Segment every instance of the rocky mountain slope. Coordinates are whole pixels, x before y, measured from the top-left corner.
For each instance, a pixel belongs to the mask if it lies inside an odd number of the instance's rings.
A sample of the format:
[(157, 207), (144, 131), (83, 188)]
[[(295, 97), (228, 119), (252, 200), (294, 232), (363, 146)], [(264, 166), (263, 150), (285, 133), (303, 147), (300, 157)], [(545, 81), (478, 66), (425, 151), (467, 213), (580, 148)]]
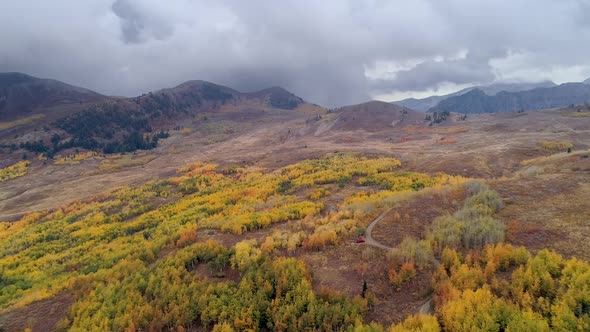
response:
[(475, 89), (459, 96), (454, 96), (442, 101), (436, 106), (429, 109), (429, 112), (454, 112), (466, 114), (479, 113), (509, 112), (522, 110), (527, 111), (563, 107), (573, 104), (581, 104), (586, 102), (590, 102), (590, 85), (582, 83), (566, 83), (557, 86), (546, 88), (539, 88), (527, 91), (513, 92), (500, 92), (495, 95), (491, 96), (479, 89)]

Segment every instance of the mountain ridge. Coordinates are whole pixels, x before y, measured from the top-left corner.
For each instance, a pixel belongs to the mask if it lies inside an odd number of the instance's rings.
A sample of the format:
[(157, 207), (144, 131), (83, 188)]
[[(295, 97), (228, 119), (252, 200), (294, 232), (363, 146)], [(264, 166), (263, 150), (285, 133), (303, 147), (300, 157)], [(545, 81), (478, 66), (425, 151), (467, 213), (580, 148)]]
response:
[(542, 82), (528, 83), (496, 83), (484, 86), (473, 86), (445, 95), (436, 95), (423, 98), (408, 98), (403, 100), (391, 102), (393, 103), (413, 109), (426, 112), (431, 108), (437, 106), (442, 101), (446, 99), (464, 94), (475, 89), (479, 89), (488, 95), (495, 95), (501, 91), (514, 92), (529, 90), (541, 87), (551, 87), (557, 85), (551, 81), (540, 81)]
[[(29, 96), (31, 100), (44, 99), (36, 106), (36, 113), (44, 116), (37, 117), (22, 118), (33, 111), (22, 112), (22, 108), (16, 107), (14, 112), (7, 113), (4, 120), (13, 121), (14, 125), (9, 122), (5, 125), (8, 130), (0, 130), (0, 135), (8, 138), (14, 136), (14, 129), (24, 136), (35, 128), (44, 127), (44, 133), (38, 133), (33, 140), (10, 141), (10, 145), (17, 145), (32, 152), (45, 153), (50, 156), (59, 151), (72, 148), (80, 148), (108, 153), (117, 152), (127, 152), (155, 148), (160, 138), (166, 138), (168, 130), (181, 127), (188, 119), (193, 123), (197, 114), (204, 112), (216, 112), (231, 102), (231, 109), (238, 112), (232, 117), (243, 117), (239, 111), (260, 115), (268, 108), (293, 110), (305, 103), (303, 99), (280, 87), (273, 87), (253, 92), (244, 93), (228, 87), (201, 80), (187, 81), (171, 88), (167, 88), (134, 97), (127, 98), (103, 96), (86, 89), (73, 86), (57, 81), (40, 79), (20, 73), (2, 74), (4, 80), (0, 80), (2, 91), (12, 91), (24, 84), (48, 84), (62, 87), (67, 91), (79, 91), (97, 98), (93, 104), (83, 104), (88, 101), (80, 99), (76, 109), (58, 113), (54, 109), (42, 108), (50, 98), (46, 95), (57, 89), (46, 90), (39, 96)], [(47, 106), (61, 105), (58, 101)], [(23, 120), (24, 125), (17, 124)]]
[(8, 72), (4, 73), (0, 73), (0, 121), (7, 121), (19, 117), (30, 115), (38, 108), (55, 106), (62, 104), (84, 103), (100, 101), (106, 99), (107, 97), (91, 90), (62, 82), (58, 80), (39, 78), (16, 72)]
[(501, 92), (492, 96), (485, 94), (481, 89), (475, 89), (464, 94), (451, 97), (442, 101), (436, 106), (429, 109), (428, 112), (453, 112), (466, 114), (481, 113), (509, 112), (514, 111), (529, 111), (563, 107), (573, 104), (579, 104), (590, 102), (590, 85), (583, 83), (564, 83), (553, 87), (543, 88), (538, 88), (530, 90), (517, 92)]

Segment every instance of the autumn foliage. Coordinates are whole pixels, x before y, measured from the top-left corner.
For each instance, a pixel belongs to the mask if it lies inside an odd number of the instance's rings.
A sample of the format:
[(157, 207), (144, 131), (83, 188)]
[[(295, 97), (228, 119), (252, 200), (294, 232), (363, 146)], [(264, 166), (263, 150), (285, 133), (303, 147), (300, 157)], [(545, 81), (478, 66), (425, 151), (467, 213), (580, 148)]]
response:
[(0, 170), (0, 182), (8, 180), (14, 178), (26, 175), (28, 167), (29, 167), (30, 163), (29, 161), (21, 161), (14, 164), (1, 169)]
[[(369, 158), (346, 154), (333, 154), (324, 158), (308, 160), (273, 170), (250, 167), (219, 167), (213, 164), (197, 163), (182, 168), (174, 177), (136, 187), (117, 188), (102, 195), (47, 211), (28, 214), (16, 222), (0, 223), (0, 310), (9, 311), (66, 291), (75, 293), (75, 298), (66, 318), (59, 322), (59, 328), (77, 331), (239, 330), (298, 331), (388, 331), (557, 330), (584, 330), (590, 328), (590, 265), (575, 259), (567, 260), (545, 249), (533, 256), (525, 249), (502, 244), (504, 227), (494, 216), (502, 207), (501, 199), (484, 184), (467, 182), (468, 198), (458, 212), (436, 219), (426, 239), (407, 238), (390, 255), (391, 269), (383, 274), (395, 289), (411, 283), (416, 274), (432, 270), (436, 315), (417, 315), (390, 327), (364, 323), (370, 305), (367, 299), (343, 295), (336, 291), (314, 291), (312, 276), (303, 262), (294, 257), (343, 243), (364, 230), (371, 219), (400, 199), (421, 190), (465, 183), (466, 179), (456, 176), (399, 171), (400, 162), (392, 158)], [(366, 264), (350, 265), (363, 278), (369, 271)]]

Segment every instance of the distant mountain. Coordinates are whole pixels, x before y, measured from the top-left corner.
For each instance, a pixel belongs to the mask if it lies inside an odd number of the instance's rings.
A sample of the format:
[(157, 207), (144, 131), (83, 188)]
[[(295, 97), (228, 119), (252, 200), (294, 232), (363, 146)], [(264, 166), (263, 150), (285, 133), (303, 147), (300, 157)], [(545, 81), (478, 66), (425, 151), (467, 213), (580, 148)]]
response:
[(272, 87), (257, 92), (247, 93), (241, 94), (246, 97), (265, 99), (264, 100), (271, 106), (275, 108), (286, 109), (294, 109), (305, 101), (303, 99), (280, 87)]
[(12, 73), (0, 73), (0, 121), (8, 121), (27, 116), (34, 112), (36, 108), (45, 107), (49, 107), (62, 104), (75, 103), (82, 103), (103, 100), (105, 97), (93, 91), (61, 82), (56, 80), (36, 78), (22, 73), (10, 72)]
[[(158, 139), (167, 136), (162, 130), (178, 127), (189, 118), (194, 118), (195, 114), (203, 112), (215, 112), (228, 103), (240, 110), (240, 105), (247, 105), (248, 109), (256, 109), (273, 108), (292, 110), (304, 103), (303, 99), (279, 87), (275, 87), (255, 92), (243, 93), (227, 87), (204, 81), (195, 80), (183, 83), (173, 88), (164, 89), (137, 97), (109, 102), (105, 103), (56, 121), (56, 126), (66, 132), (74, 146), (78, 146), (90, 150), (101, 150), (107, 153), (132, 151), (138, 149), (147, 149), (155, 147)], [(144, 134), (157, 131), (161, 131), (150, 139)]]
[[(8, 141), (0, 142), (0, 146), (16, 146), (37, 153), (45, 153), (50, 156), (59, 151), (72, 148), (80, 148), (108, 153), (133, 151), (139, 149), (150, 149), (156, 147), (159, 139), (167, 137), (167, 130), (180, 127), (188, 120), (195, 123), (195, 115), (202, 112), (216, 112), (226, 105), (228, 112), (244, 110), (261, 114), (260, 110), (271, 109), (293, 110), (305, 102), (300, 98), (280, 87), (274, 87), (255, 92), (243, 93), (227, 87), (204, 81), (195, 80), (186, 82), (172, 88), (168, 88), (131, 98), (121, 98), (105, 97), (88, 90), (72, 86), (56, 81), (39, 79), (22, 74), (12, 73), (0, 75), (0, 89), (4, 94), (3, 104), (4, 116), (21, 118), (34, 109), (38, 113), (43, 114), (44, 109), (39, 107), (75, 102), (98, 101), (94, 103), (77, 105), (76, 110), (56, 113), (53, 109), (51, 117), (42, 117), (24, 126), (7, 126), (10, 131), (0, 132)], [(37, 133), (34, 140), (13, 140), (15, 130), (25, 137), (28, 132), (42, 126), (45, 130)]]
[(393, 102), (395, 104), (403, 106), (420, 111), (427, 111), (431, 108), (437, 106), (442, 101), (451, 97), (462, 95), (475, 89), (479, 89), (488, 95), (494, 95), (502, 91), (511, 92), (515, 92), (547, 87), (555, 86), (555, 83), (548, 81), (532, 83), (496, 83), (485, 86), (477, 86), (466, 88), (450, 94), (439, 96), (432, 96), (420, 99), (411, 98)]
[(538, 88), (526, 91), (514, 92), (500, 92), (495, 95), (491, 96), (479, 89), (475, 89), (464, 94), (451, 97), (442, 101), (436, 106), (429, 109), (429, 112), (454, 112), (467, 114), (478, 113), (508, 112), (522, 110), (537, 110), (560, 107), (564, 107), (573, 104), (580, 104), (586, 102), (590, 102), (590, 85), (582, 83), (567, 83), (556, 86), (544, 88)]
[[(231, 100), (237, 101), (242, 100), (258, 100), (261, 104), (269, 107), (289, 110), (297, 108), (300, 104), (305, 103), (303, 99), (295, 95), (280, 87), (273, 87), (254, 92), (248, 92), (244, 93), (227, 87), (204, 81), (188, 81), (173, 88), (161, 90), (157, 92), (148, 94), (151, 96), (157, 95), (171, 99), (173, 106), (177, 107), (186, 108), (193, 107), (193, 111), (203, 106), (209, 107), (224, 103)], [(139, 100), (143, 97), (138, 97), (134, 98)]]
[(526, 82), (520, 83), (496, 83), (485, 86), (475, 87), (481, 90), (486, 94), (492, 96), (504, 91), (505, 92), (517, 92), (530, 90), (538, 88), (547, 88), (556, 86), (555, 82), (549, 81), (541, 81), (543, 82), (527, 83)]
[(439, 96), (432, 96), (425, 98), (420, 99), (410, 98), (399, 101), (393, 102), (391, 103), (393, 104), (405, 107), (419, 111), (425, 112), (429, 109), (438, 105), (440, 101), (444, 100), (453, 96), (460, 95), (472, 90), (474, 88), (467, 88), (450, 94)]

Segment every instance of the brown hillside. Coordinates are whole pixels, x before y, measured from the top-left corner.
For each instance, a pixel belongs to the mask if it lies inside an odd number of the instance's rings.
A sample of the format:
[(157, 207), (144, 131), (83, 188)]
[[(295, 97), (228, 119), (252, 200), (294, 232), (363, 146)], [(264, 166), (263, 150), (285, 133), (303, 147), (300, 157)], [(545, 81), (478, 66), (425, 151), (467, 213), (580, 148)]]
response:
[(90, 90), (49, 79), (41, 79), (19, 73), (0, 73), (0, 121), (4, 122), (26, 117), (35, 113), (39, 113), (39, 109), (47, 108), (59, 105), (93, 102), (105, 99), (106, 97)]
[(379, 101), (373, 101), (365, 103), (343, 107), (335, 110), (334, 113), (337, 114), (337, 118), (332, 129), (345, 130), (356, 130), (360, 129), (373, 132), (386, 129), (399, 128), (411, 125), (416, 125), (424, 123), (424, 115), (416, 111), (400, 106)]

